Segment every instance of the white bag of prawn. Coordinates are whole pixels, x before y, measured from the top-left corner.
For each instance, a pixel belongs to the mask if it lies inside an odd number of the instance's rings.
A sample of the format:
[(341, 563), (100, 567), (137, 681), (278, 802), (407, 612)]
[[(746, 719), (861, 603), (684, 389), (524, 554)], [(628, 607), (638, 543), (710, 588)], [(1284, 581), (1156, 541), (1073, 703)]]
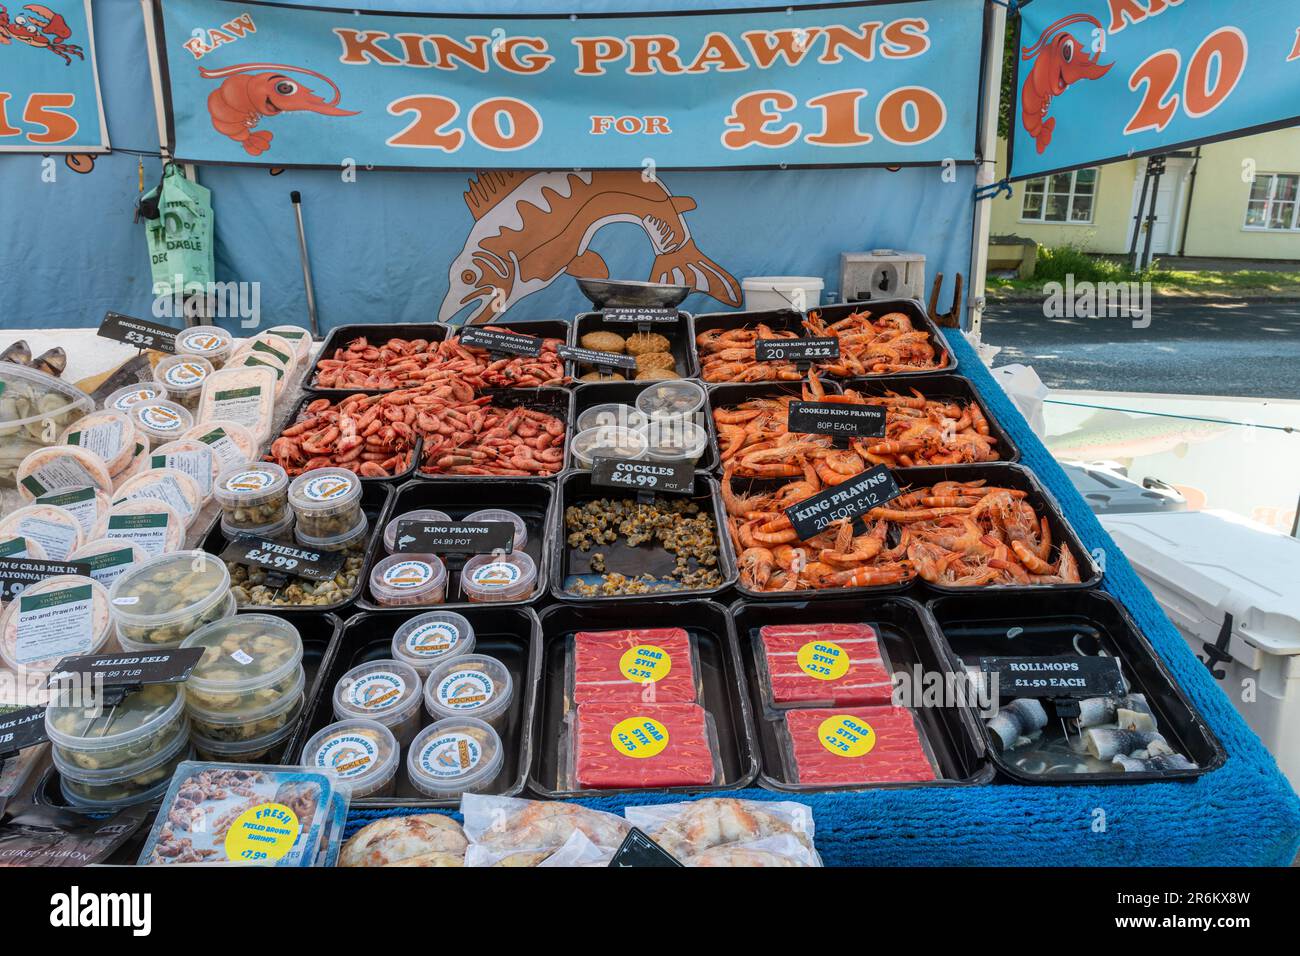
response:
[[(613, 814), (588, 809), (577, 804), (466, 793), (461, 798), (460, 810), (464, 821), (464, 829), (473, 851), (475, 844), (489, 850), (538, 856), (533, 862), (523, 862), (524, 857), (509, 864), (497, 862), (478, 865), (535, 865), (565, 844), (575, 832), (579, 832), (598, 847), (614, 851), (620, 846), (630, 828), (627, 821)], [(467, 850), (466, 866), (474, 865)], [(487, 859), (490, 855), (476, 854), (477, 858)]]
[(596, 846), (581, 830), (574, 830), (559, 848), (515, 849), (504, 849), (473, 843), (466, 850), (465, 867), (607, 867), (617, 851), (613, 848)]
[(644, 832), (666, 852), (687, 866), (821, 866), (814, 844), (815, 825), (811, 809), (804, 804), (792, 801), (761, 801), (724, 797), (712, 797), (686, 802), (627, 807), (624, 812), (628, 823)]

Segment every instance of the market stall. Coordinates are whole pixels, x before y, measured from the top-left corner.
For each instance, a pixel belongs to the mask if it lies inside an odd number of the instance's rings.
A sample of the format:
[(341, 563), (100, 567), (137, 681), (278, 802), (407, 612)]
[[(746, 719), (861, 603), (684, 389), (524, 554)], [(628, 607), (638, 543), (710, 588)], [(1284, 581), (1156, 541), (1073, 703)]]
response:
[[(193, 90), (250, 76), (220, 43), (253, 43), (235, 14), (200, 37), (180, 29), (197, 15), (232, 9), (224, 0), (159, 0), (137, 39), (164, 51), (154, 61), (164, 145), (216, 198), (217, 276), (264, 277), (263, 322), (224, 315), (196, 328), (113, 313), (99, 328), (105, 362), (68, 358), (93, 384), (0, 362), (5, 491), (3, 656), (18, 689), (47, 694), (51, 674), (94, 677), (107, 718), (54, 700), (1, 716), (22, 744), (6, 762), (38, 806), (127, 814), (135, 837), (98, 858), (157, 865), (247, 859), (285, 864), (586, 865), (660, 848), (692, 865), (1287, 865), (1300, 847), (1300, 801), (957, 328), (941, 328), (921, 298), (848, 288), (837, 253), (886, 243), (923, 250), (929, 272), (981, 279), (977, 167), (994, 104), (962, 93), (961, 75), (987, 77), (1002, 14), (980, 2), (843, 5), (888, 21), (881, 56), (906, 60), (918, 35), (953, 58), (951, 75), (931, 78), (950, 121), (926, 137), (850, 136), (851, 168), (831, 169), (802, 147), (775, 168), (684, 173), (665, 161), (672, 194), (628, 152), (573, 173), (479, 171), (467, 185), (462, 172), (389, 172), (367, 124), (341, 143), (303, 125), (225, 127)], [(489, 242), (568, 198), (573, 227), (544, 235), (562, 266), (529, 285), (488, 281), (528, 257)], [(325, 341), (304, 327), (289, 219), (267, 213), (292, 187), (345, 237), (317, 225), (307, 232)], [(141, 272), (114, 263), (106, 281), (76, 275), (47, 324), (83, 319), (103, 293), (122, 311)], [(820, 35), (822, 60), (840, 66), (853, 39), (810, 20), (840, 11), (800, 5), (781, 12), (793, 57)], [(743, 310), (742, 277), (809, 273), (787, 307)], [(111, 121), (114, 84), (103, 50), (141, 29), (98, 16), (97, 48)], [(248, 4), (269, 39), (280, 17), (309, 35), (321, 11)], [(426, 235), (428, 220), (451, 221), (452, 198), (473, 213), (469, 234)], [(413, 280), (413, 260), (448, 245), (446, 278)], [(340, 119), (348, 102), (331, 79), (306, 112)], [(286, 830), (259, 846), (247, 815), (271, 806)], [(570, 144), (541, 138), (538, 169), (571, 166)], [(527, 23), (571, 41), (581, 17)], [(648, 271), (631, 248), (650, 239), (649, 284), (605, 281)], [(912, 95), (900, 132), (926, 123), (927, 101)], [(135, 157), (96, 158), (86, 184)], [(481, 162), (421, 153), (420, 168)], [(781, 195), (788, 208), (775, 219), (753, 197)], [(283, 55), (319, 63), (307, 38)], [(805, 299), (833, 282), (844, 302)], [(358, 66), (400, 52), (371, 44)], [(126, 380), (106, 375), (138, 346)], [(180, 73), (184, 53), (218, 66)], [(699, 25), (661, 22), (682, 41)], [(517, 190), (507, 224), (490, 219)], [(479, 135), (526, 130), (518, 118)], [(29, 757), (50, 743), (52, 767)]]

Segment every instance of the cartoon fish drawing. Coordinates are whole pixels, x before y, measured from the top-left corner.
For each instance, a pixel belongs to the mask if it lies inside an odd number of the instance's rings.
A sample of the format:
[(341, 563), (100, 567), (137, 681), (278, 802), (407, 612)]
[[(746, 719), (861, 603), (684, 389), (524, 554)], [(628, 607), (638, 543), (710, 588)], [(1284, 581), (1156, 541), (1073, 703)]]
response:
[(599, 254), (589, 248), (594, 235), (605, 226), (618, 222), (639, 224), (656, 254), (649, 281), (689, 286), (730, 306), (740, 306), (740, 285), (734, 277), (697, 248), (683, 214), (697, 207), (693, 198), (672, 195), (660, 180), (645, 181), (639, 171), (532, 172), (518, 171), (483, 171), (470, 181), (464, 197), (475, 222), (463, 247), (449, 267), (449, 288), (440, 310), (439, 320), (449, 321), (473, 302), (479, 306), (467, 321), (474, 324), (486, 323), (527, 296), (546, 288), (562, 275), (586, 278), (609, 278), (609, 269)]
[(1076, 23), (1086, 22), (1101, 30), (1101, 23), (1089, 14), (1075, 14), (1059, 19), (1044, 29), (1035, 43), (1021, 50), (1022, 61), (1034, 61), (1022, 88), (1021, 100), (1022, 126), (1035, 140), (1037, 153), (1043, 153), (1052, 137), (1057, 119), (1047, 117), (1053, 98), (1064, 93), (1067, 87), (1081, 79), (1097, 79), (1105, 75), (1115, 64), (1099, 64), (1099, 56), (1090, 56), (1083, 44), (1063, 28)]
[[(200, 75), (207, 79), (220, 79), (224, 81), (209, 95), (207, 103), (213, 127), (220, 133), (240, 143), (249, 155), (256, 156), (270, 148), (273, 133), (254, 129), (264, 116), (274, 116), (284, 112), (307, 111), (329, 116), (354, 116), (358, 111), (343, 110), (337, 105), (342, 96), (339, 88), (328, 76), (306, 68), (267, 63), (246, 63), (213, 69), (199, 68)], [(333, 91), (333, 97), (327, 102), (302, 83), (290, 77), (289, 73), (307, 74), (324, 81)], [(252, 72), (265, 69), (271, 72)]]

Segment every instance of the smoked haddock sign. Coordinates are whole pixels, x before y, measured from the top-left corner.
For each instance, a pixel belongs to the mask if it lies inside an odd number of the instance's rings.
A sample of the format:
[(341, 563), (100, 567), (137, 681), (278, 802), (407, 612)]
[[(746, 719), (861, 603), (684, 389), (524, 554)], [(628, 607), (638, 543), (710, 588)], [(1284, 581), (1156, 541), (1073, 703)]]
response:
[(335, 167), (351, 163), (379, 168), (617, 169), (922, 164), (974, 160), (983, 0), (923, 0), (745, 11), (524, 16), (433, 14), (394, 15), (226, 0), (154, 0), (173, 152), (185, 161)]
[(1032, 0), (1020, 6), (1015, 108), (1012, 116), (1010, 178), (1017, 180), (1300, 123), (1300, 5), (1294, 0), (1252, 0), (1232, 3), (1201, 0)]

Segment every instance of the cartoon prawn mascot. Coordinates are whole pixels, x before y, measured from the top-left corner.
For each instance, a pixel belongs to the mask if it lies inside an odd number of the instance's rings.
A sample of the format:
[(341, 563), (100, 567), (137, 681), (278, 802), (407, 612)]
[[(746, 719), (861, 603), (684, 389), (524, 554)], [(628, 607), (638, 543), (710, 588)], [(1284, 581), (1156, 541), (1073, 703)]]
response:
[(1021, 91), (1022, 127), (1035, 139), (1037, 152), (1041, 154), (1050, 143), (1056, 120), (1047, 116), (1053, 97), (1061, 95), (1068, 86), (1081, 79), (1097, 79), (1105, 75), (1114, 64), (1103, 65), (1098, 62), (1099, 56), (1091, 56), (1081, 42), (1063, 28), (1075, 23), (1087, 22), (1100, 29), (1101, 23), (1089, 14), (1075, 14), (1061, 18), (1047, 27), (1032, 46), (1022, 47), (1022, 61), (1034, 61)]
[[(207, 103), (213, 126), (220, 133), (240, 143), (248, 154), (257, 156), (269, 149), (273, 133), (254, 129), (263, 117), (293, 111), (309, 111), (328, 116), (351, 116), (359, 113), (338, 108), (341, 92), (336, 84), (325, 75), (305, 68), (269, 63), (245, 63), (214, 69), (199, 68), (200, 76), (209, 79), (222, 79), (220, 86), (209, 95)], [(323, 81), (333, 90), (333, 97), (327, 102), (291, 77), (287, 73), (307, 74)], [(258, 70), (271, 70), (275, 72), (252, 72)]]

